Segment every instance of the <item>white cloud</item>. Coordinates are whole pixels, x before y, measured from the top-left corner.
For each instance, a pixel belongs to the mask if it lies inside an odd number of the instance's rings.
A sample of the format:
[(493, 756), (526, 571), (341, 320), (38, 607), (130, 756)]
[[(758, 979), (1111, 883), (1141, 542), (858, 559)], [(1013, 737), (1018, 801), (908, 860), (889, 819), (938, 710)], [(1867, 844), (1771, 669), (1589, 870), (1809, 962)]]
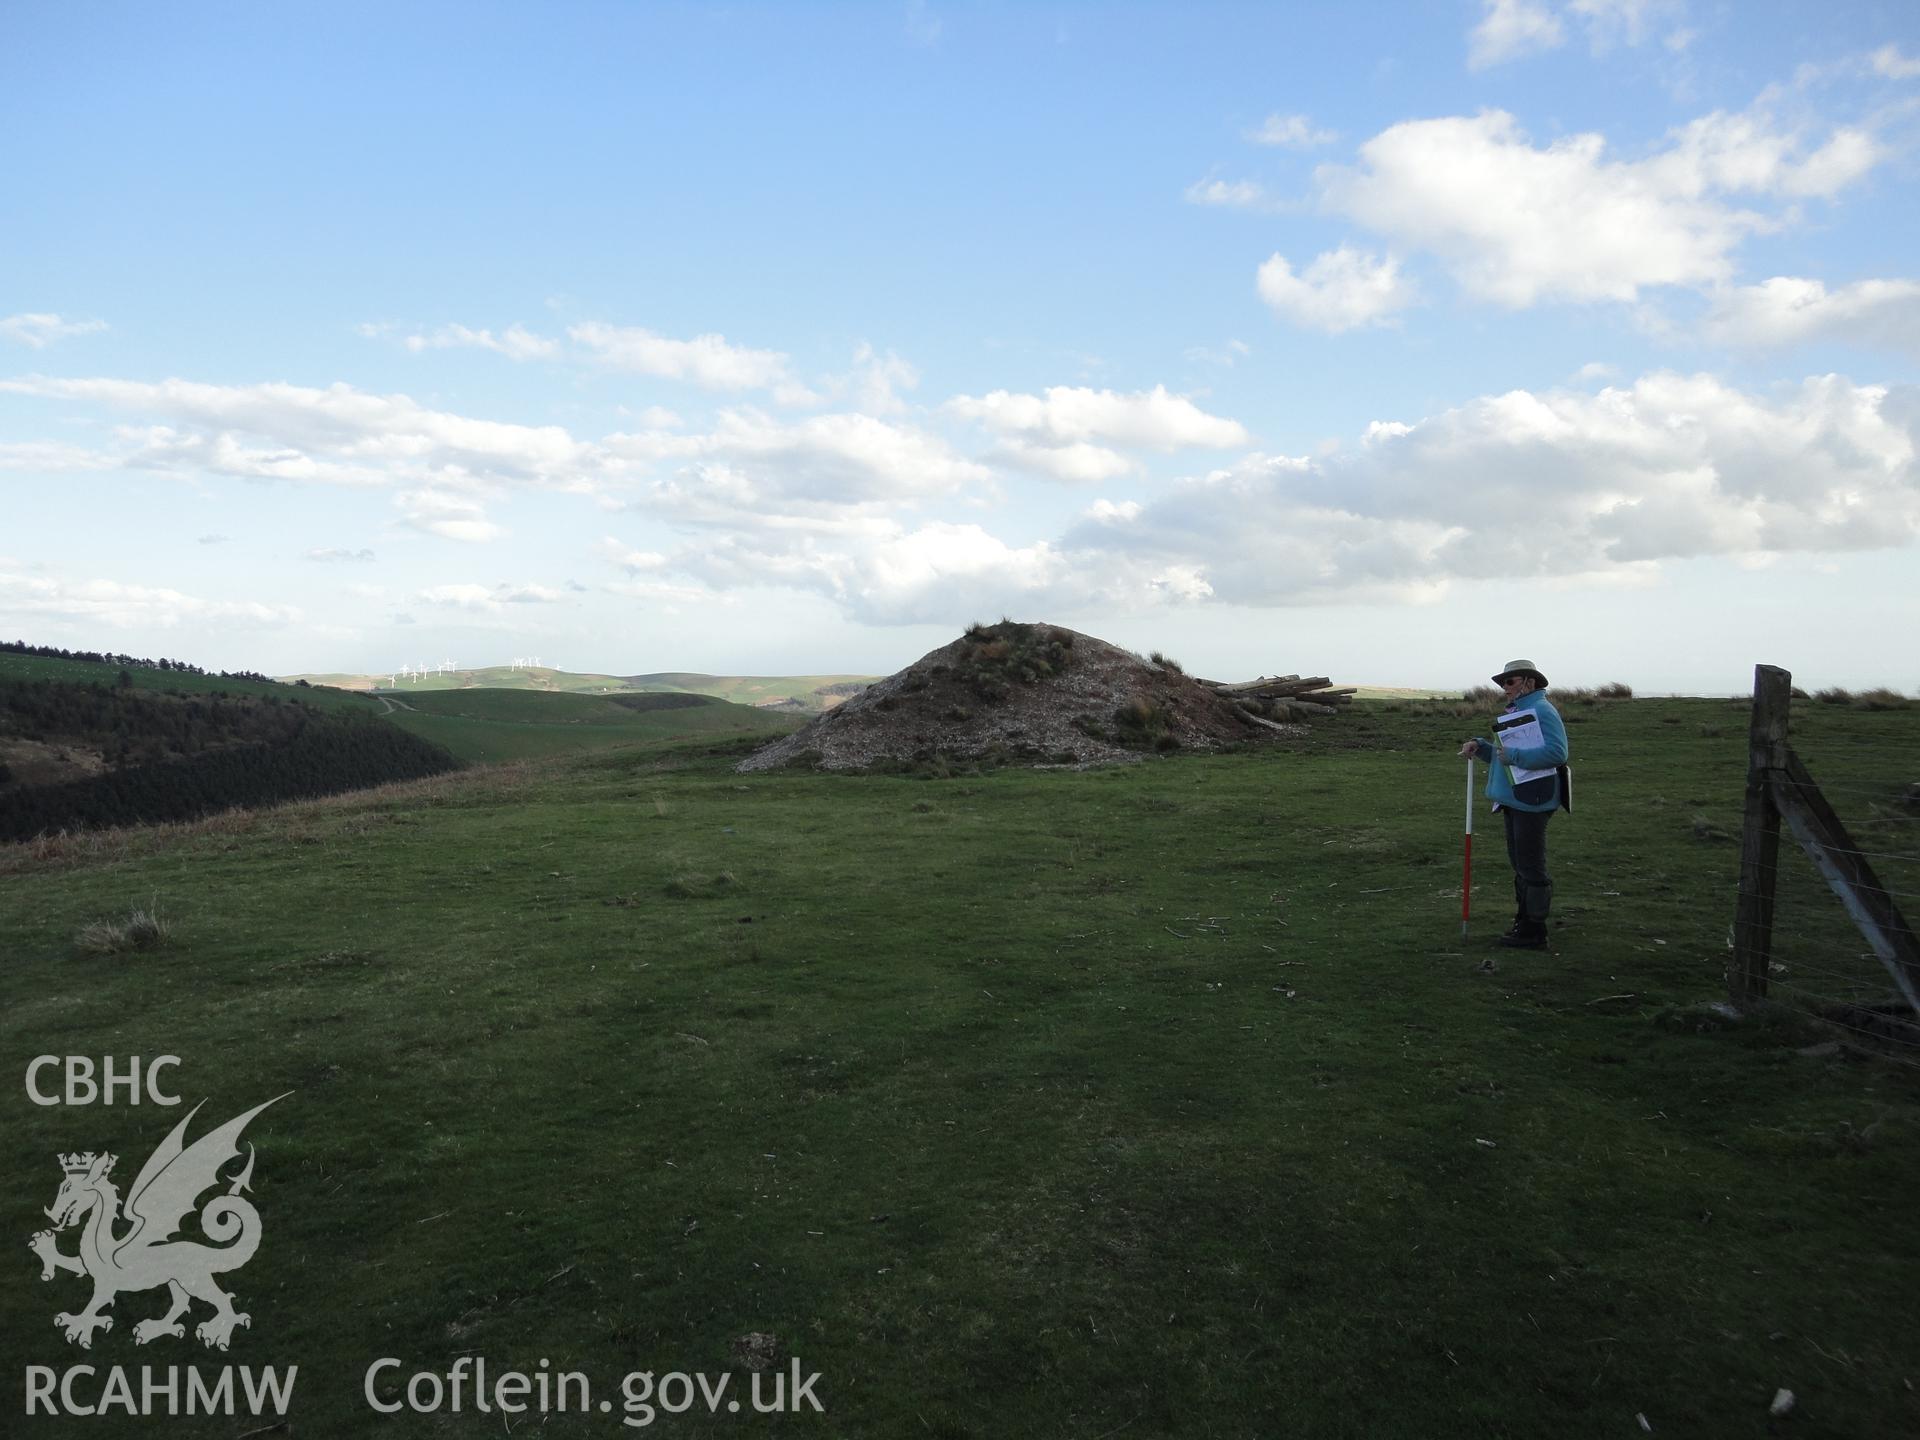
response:
[(142, 586), (101, 579), (74, 582), (0, 572), (0, 617), (19, 618), (31, 623), (50, 620), (130, 628), (145, 626), (174, 627), (182, 623), (211, 621), (239, 625), (280, 626), (301, 620), (300, 609), (248, 601), (212, 600), (161, 587)]
[(1483, 17), (1469, 36), (1469, 68), (1479, 70), (1563, 45), (1565, 37), (1562, 25), (1547, 6), (1535, 0), (1483, 0)]
[(1244, 209), (1265, 208), (1270, 204), (1267, 194), (1258, 183), (1250, 181), (1227, 182), (1216, 178), (1194, 182), (1185, 192), (1184, 197), (1188, 203), (1207, 206)]
[(403, 523), (421, 532), (466, 543), (486, 543), (507, 534), (503, 528), (487, 520), (481, 505), (466, 496), (428, 489), (399, 493), (393, 501), (401, 511)]
[(490, 612), (500, 608), (488, 588), (478, 584), (463, 583), (439, 585), (422, 589), (413, 597), (416, 603)]
[(1670, 43), (1675, 36), (1685, 37), (1674, 48), (1684, 48), (1692, 33), (1677, 28), (1685, 12), (1685, 5), (1679, 0), (1569, 0), (1568, 12), (1584, 22), (1590, 45), (1595, 54), (1604, 54), (1616, 44), (1638, 46), (1652, 35), (1658, 21), (1670, 18), (1676, 27), (1666, 33)]
[(1137, 469), (1136, 463), (1114, 450), (1083, 441), (1062, 444), (1036, 443), (1019, 436), (1004, 436), (993, 446), (991, 457), (1016, 468), (1070, 483), (1095, 483), (1130, 473)]
[(109, 469), (116, 463), (113, 457), (61, 442), (16, 442), (0, 444), (0, 470), (28, 470), (48, 472), (64, 472)]
[(1135, 501), (1114, 502), (1100, 497), (1083, 513), (1084, 518), (1103, 524), (1126, 523), (1137, 519), (1142, 510), (1142, 505)]
[(979, 615), (1010, 609), (1079, 603), (1090, 593), (1047, 543), (1012, 546), (978, 526), (935, 522), (909, 529), (893, 521), (879, 520), (829, 536), (787, 533), (727, 537), (684, 558), (681, 567), (717, 590), (773, 584), (822, 594), (839, 602), (858, 622), (880, 624), (944, 623), (957, 626)]
[(105, 331), (109, 327), (102, 320), (69, 321), (54, 313), (21, 313), (0, 319), (0, 335), (34, 349), (41, 349), (56, 341)]
[(1325, 461), (1255, 455), (1177, 487), (1124, 525), (1094, 516), (1061, 539), (1059, 550), (1080, 565), (1188, 566), (1224, 601), (1258, 605), (1318, 597), (1434, 598), (1454, 578), (1642, 574), (1662, 560), (1699, 556), (1859, 550), (1903, 546), (1920, 535), (1920, 391), (1858, 385), (1825, 375), (1769, 396), (1748, 395), (1710, 376), (1656, 373), (1627, 387), (1496, 395), (1414, 423), (1377, 423), (1357, 450)]
[(560, 350), (557, 342), (530, 332), (518, 324), (512, 325), (498, 337), (486, 329), (474, 329), (458, 324), (448, 324), (430, 333), (407, 335), (402, 342), (407, 349), (416, 353), (428, 350), (454, 348), (476, 348), (491, 351), (515, 360), (553, 357)]
[(1049, 387), (1042, 396), (996, 391), (983, 397), (957, 396), (946, 405), (950, 413), (980, 422), (993, 431), (1038, 446), (1060, 446), (1099, 441), (1165, 452), (1183, 448), (1222, 448), (1246, 444), (1249, 437), (1239, 422), (1205, 412), (1184, 396), (1172, 395), (1162, 384), (1149, 391), (1126, 393), (1080, 387)]
[(374, 561), (375, 557), (373, 550), (363, 548), (357, 551), (340, 548), (313, 548), (305, 552), (305, 558), (311, 561), (326, 563), (368, 563)]
[(224, 387), (175, 379), (152, 383), (103, 378), (63, 379), (34, 377), (0, 382), (0, 391), (105, 404), (117, 410), (165, 417), (176, 424), (123, 434), (135, 447), (110, 463), (173, 470), (198, 470), (247, 478), (369, 485), (393, 482), (453, 486), (516, 482), (561, 489), (590, 488), (602, 457), (557, 426), (522, 426), (427, 409), (404, 395), (376, 395), (340, 383), (323, 389), (276, 383)]
[(1886, 153), (1870, 133), (1856, 127), (1836, 127), (1821, 146), (1807, 154), (1801, 133), (1778, 128), (1764, 106), (1737, 113), (1715, 112), (1692, 121), (1675, 133), (1675, 146), (1639, 167), (1661, 193), (1690, 199), (1716, 192), (1804, 198), (1832, 196), (1867, 173)]
[(864, 340), (856, 349), (854, 391), (856, 404), (863, 413), (881, 415), (902, 413), (908, 408), (897, 392), (917, 388), (921, 377), (917, 368), (890, 350), (882, 355)]
[(1333, 333), (1380, 323), (1418, 300), (1414, 286), (1400, 275), (1399, 262), (1393, 258), (1382, 259), (1343, 246), (1319, 256), (1297, 277), (1286, 258), (1276, 253), (1260, 266), (1257, 279), (1260, 296), (1281, 316), (1303, 326)]
[(820, 392), (815, 398), (823, 402), (848, 404), (860, 413), (872, 416), (903, 415), (910, 408), (899, 392), (916, 389), (921, 377), (918, 368), (891, 350), (882, 353), (864, 339), (856, 346), (849, 372), (823, 377), (818, 383)]
[(1715, 111), (1672, 134), (1668, 148), (1638, 162), (1608, 160), (1603, 136), (1586, 132), (1537, 147), (1505, 112), (1397, 123), (1360, 147), (1360, 168), (1323, 167), (1319, 177), (1324, 204), (1405, 246), (1438, 254), (1472, 295), (1517, 309), (1545, 299), (1632, 300), (1647, 286), (1721, 284), (1731, 278), (1731, 254), (1748, 234), (1779, 226), (1780, 219), (1726, 203), (1736, 193), (1779, 200), (1832, 195), (1863, 175), (1888, 153), (1869, 132), (1836, 127), (1815, 145), (1802, 128), (1781, 127), (1763, 102), (1738, 115)]
[(1718, 295), (1705, 323), (1709, 337), (1733, 345), (1771, 347), (1824, 338), (1886, 346), (1920, 356), (1920, 281), (1875, 279), (1855, 282), (1830, 292), (1819, 279), (1774, 276), (1758, 285), (1727, 290)]
[[(1483, 15), (1469, 37), (1469, 68), (1479, 70), (1557, 48), (1566, 42), (1566, 28), (1555, 6), (1543, 0), (1482, 0)], [(1566, 0), (1563, 15), (1581, 23), (1593, 55), (1602, 57), (1618, 45), (1639, 46), (1664, 22), (1671, 21), (1664, 40), (1670, 50), (1684, 49), (1694, 34), (1681, 26), (1686, 7), (1682, 0)]]
[(1252, 354), (1252, 348), (1246, 343), (1237, 339), (1228, 339), (1222, 349), (1217, 350), (1204, 346), (1189, 346), (1183, 353), (1183, 358), (1193, 362), (1232, 368)]
[(674, 474), (645, 482), (635, 505), (688, 519), (717, 520), (765, 511), (819, 513), (843, 509), (866, 510), (908, 504), (988, 484), (993, 476), (984, 466), (955, 454), (942, 440), (916, 428), (858, 414), (832, 413), (789, 424), (753, 410), (723, 411), (710, 433), (691, 435), (649, 432), (611, 437), (605, 442), (609, 453), (638, 465), (664, 460), (681, 462)]
[(1920, 58), (1909, 57), (1904, 54), (1898, 45), (1890, 43), (1874, 51), (1871, 57), (1872, 70), (1877, 74), (1890, 79), (1911, 79), (1920, 76)]
[(1313, 128), (1307, 116), (1300, 114), (1283, 115), (1274, 113), (1269, 115), (1258, 129), (1247, 132), (1245, 139), (1259, 145), (1293, 148), (1311, 148), (1332, 143), (1339, 138), (1337, 132)]
[(668, 557), (661, 552), (633, 550), (614, 537), (604, 537), (592, 550), (600, 557), (634, 575), (655, 573), (667, 567)]
[(640, 327), (620, 327), (594, 322), (569, 326), (568, 336), (610, 366), (662, 378), (688, 381), (707, 389), (726, 391), (773, 389), (779, 397), (804, 403), (809, 393), (792, 378), (786, 354), (731, 345), (719, 334), (700, 335), (691, 340), (670, 339)]
[(462, 610), (482, 614), (501, 614), (508, 605), (559, 603), (565, 599), (565, 593), (549, 586), (502, 582), (491, 587), (473, 583), (444, 584), (420, 589), (412, 598), (414, 603)]
[(907, 0), (904, 18), (904, 33), (909, 44), (917, 48), (930, 48), (938, 44), (943, 32), (944, 22), (930, 7), (925, 0)]

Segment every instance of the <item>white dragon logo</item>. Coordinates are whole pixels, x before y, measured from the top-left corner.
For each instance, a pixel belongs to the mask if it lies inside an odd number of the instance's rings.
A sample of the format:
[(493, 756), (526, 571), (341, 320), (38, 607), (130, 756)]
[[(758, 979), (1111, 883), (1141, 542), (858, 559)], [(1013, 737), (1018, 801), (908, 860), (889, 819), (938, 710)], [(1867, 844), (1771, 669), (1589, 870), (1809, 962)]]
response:
[[(255, 1158), (250, 1143), (245, 1168), (227, 1180), (227, 1193), (210, 1199), (199, 1212), (200, 1228), (215, 1245), (173, 1238), (203, 1192), (221, 1183), (220, 1167), (239, 1156), (238, 1139), (246, 1124), (285, 1094), (257, 1106), (186, 1146), (182, 1138), (199, 1105), (174, 1128), (141, 1169), (122, 1208), (118, 1188), (108, 1177), (118, 1157), (108, 1153), (62, 1154), (59, 1158), (66, 1177), (46, 1214), (56, 1228), (37, 1232), (27, 1245), (42, 1260), (42, 1282), (63, 1271), (92, 1277), (94, 1296), (84, 1312), (58, 1314), (54, 1320), (69, 1342), (91, 1349), (95, 1330), (112, 1330), (112, 1317), (103, 1313), (120, 1292), (168, 1286), (172, 1302), (164, 1317), (139, 1321), (134, 1327), (135, 1343), (144, 1344), (163, 1336), (184, 1337), (181, 1318), (194, 1297), (214, 1306), (215, 1314), (197, 1326), (194, 1334), (209, 1347), (226, 1351), (234, 1326), (250, 1326), (250, 1315), (234, 1310), (231, 1296), (216, 1285), (214, 1276), (243, 1266), (257, 1250), (261, 1227), (258, 1211), (238, 1193), (249, 1187)], [(69, 1256), (56, 1249), (56, 1233), (84, 1220), (77, 1253)], [(123, 1218), (131, 1227), (116, 1236), (115, 1227)]]

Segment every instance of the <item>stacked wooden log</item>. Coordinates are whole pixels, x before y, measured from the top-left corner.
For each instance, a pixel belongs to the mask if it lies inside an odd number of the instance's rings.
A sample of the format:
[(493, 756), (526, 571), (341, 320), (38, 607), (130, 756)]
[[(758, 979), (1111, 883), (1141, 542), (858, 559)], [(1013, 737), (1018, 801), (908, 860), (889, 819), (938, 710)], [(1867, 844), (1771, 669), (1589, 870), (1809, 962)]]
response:
[(1355, 694), (1355, 688), (1333, 688), (1329, 677), (1266, 676), (1243, 682), (1199, 681), (1203, 685), (1236, 703), (1255, 718), (1273, 721), (1301, 721), (1340, 714)]

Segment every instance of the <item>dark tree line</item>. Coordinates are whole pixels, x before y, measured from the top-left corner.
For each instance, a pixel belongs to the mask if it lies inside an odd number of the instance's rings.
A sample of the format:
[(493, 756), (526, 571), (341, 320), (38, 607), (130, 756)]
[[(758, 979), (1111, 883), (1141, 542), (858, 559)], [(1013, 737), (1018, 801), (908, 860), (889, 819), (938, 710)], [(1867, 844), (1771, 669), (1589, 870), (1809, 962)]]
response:
[(207, 750), (237, 744), (284, 744), (300, 731), (309, 714), (305, 705), (284, 703), (277, 697), (230, 697), (220, 692), (182, 696), (81, 682), (0, 680), (0, 732), (42, 742), (79, 744), (98, 751), (111, 766), (122, 767), (196, 755)]
[[(122, 668), (140, 668), (202, 676), (210, 674), (205, 668), (183, 661), (166, 658), (155, 659), (102, 652), (71, 650), (52, 646), (31, 645), (23, 641), (0, 642), (0, 652), (110, 665)], [(241, 679), (272, 683), (271, 677), (252, 671), (229, 672), (220, 670), (218, 677), (224, 679)]]
[(301, 706), (279, 706), (281, 720), (290, 722), (286, 737), (276, 741), (233, 744), (181, 758), (134, 766), (82, 780), (11, 790), (0, 804), (0, 841), (22, 841), (43, 833), (108, 826), (186, 820), (236, 807), (257, 807), (442, 773), (458, 767), (445, 748), (402, 730), (381, 718), (346, 712), (316, 712)]

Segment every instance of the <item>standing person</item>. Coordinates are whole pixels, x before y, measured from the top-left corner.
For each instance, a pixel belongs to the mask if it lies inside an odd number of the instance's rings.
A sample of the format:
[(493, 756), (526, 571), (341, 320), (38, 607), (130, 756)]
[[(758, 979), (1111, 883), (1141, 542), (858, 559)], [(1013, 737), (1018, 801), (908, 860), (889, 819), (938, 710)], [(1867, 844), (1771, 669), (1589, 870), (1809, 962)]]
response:
[(1504, 946), (1535, 949), (1545, 947), (1553, 884), (1546, 863), (1547, 822), (1566, 800), (1568, 742), (1563, 721), (1545, 694), (1549, 681), (1528, 659), (1513, 660), (1492, 680), (1504, 691), (1507, 707), (1496, 719), (1494, 741), (1475, 737), (1463, 743), (1458, 755), (1488, 761), (1487, 795), (1503, 818), (1508, 852), (1513, 871), (1516, 906), (1514, 925), (1497, 942)]

